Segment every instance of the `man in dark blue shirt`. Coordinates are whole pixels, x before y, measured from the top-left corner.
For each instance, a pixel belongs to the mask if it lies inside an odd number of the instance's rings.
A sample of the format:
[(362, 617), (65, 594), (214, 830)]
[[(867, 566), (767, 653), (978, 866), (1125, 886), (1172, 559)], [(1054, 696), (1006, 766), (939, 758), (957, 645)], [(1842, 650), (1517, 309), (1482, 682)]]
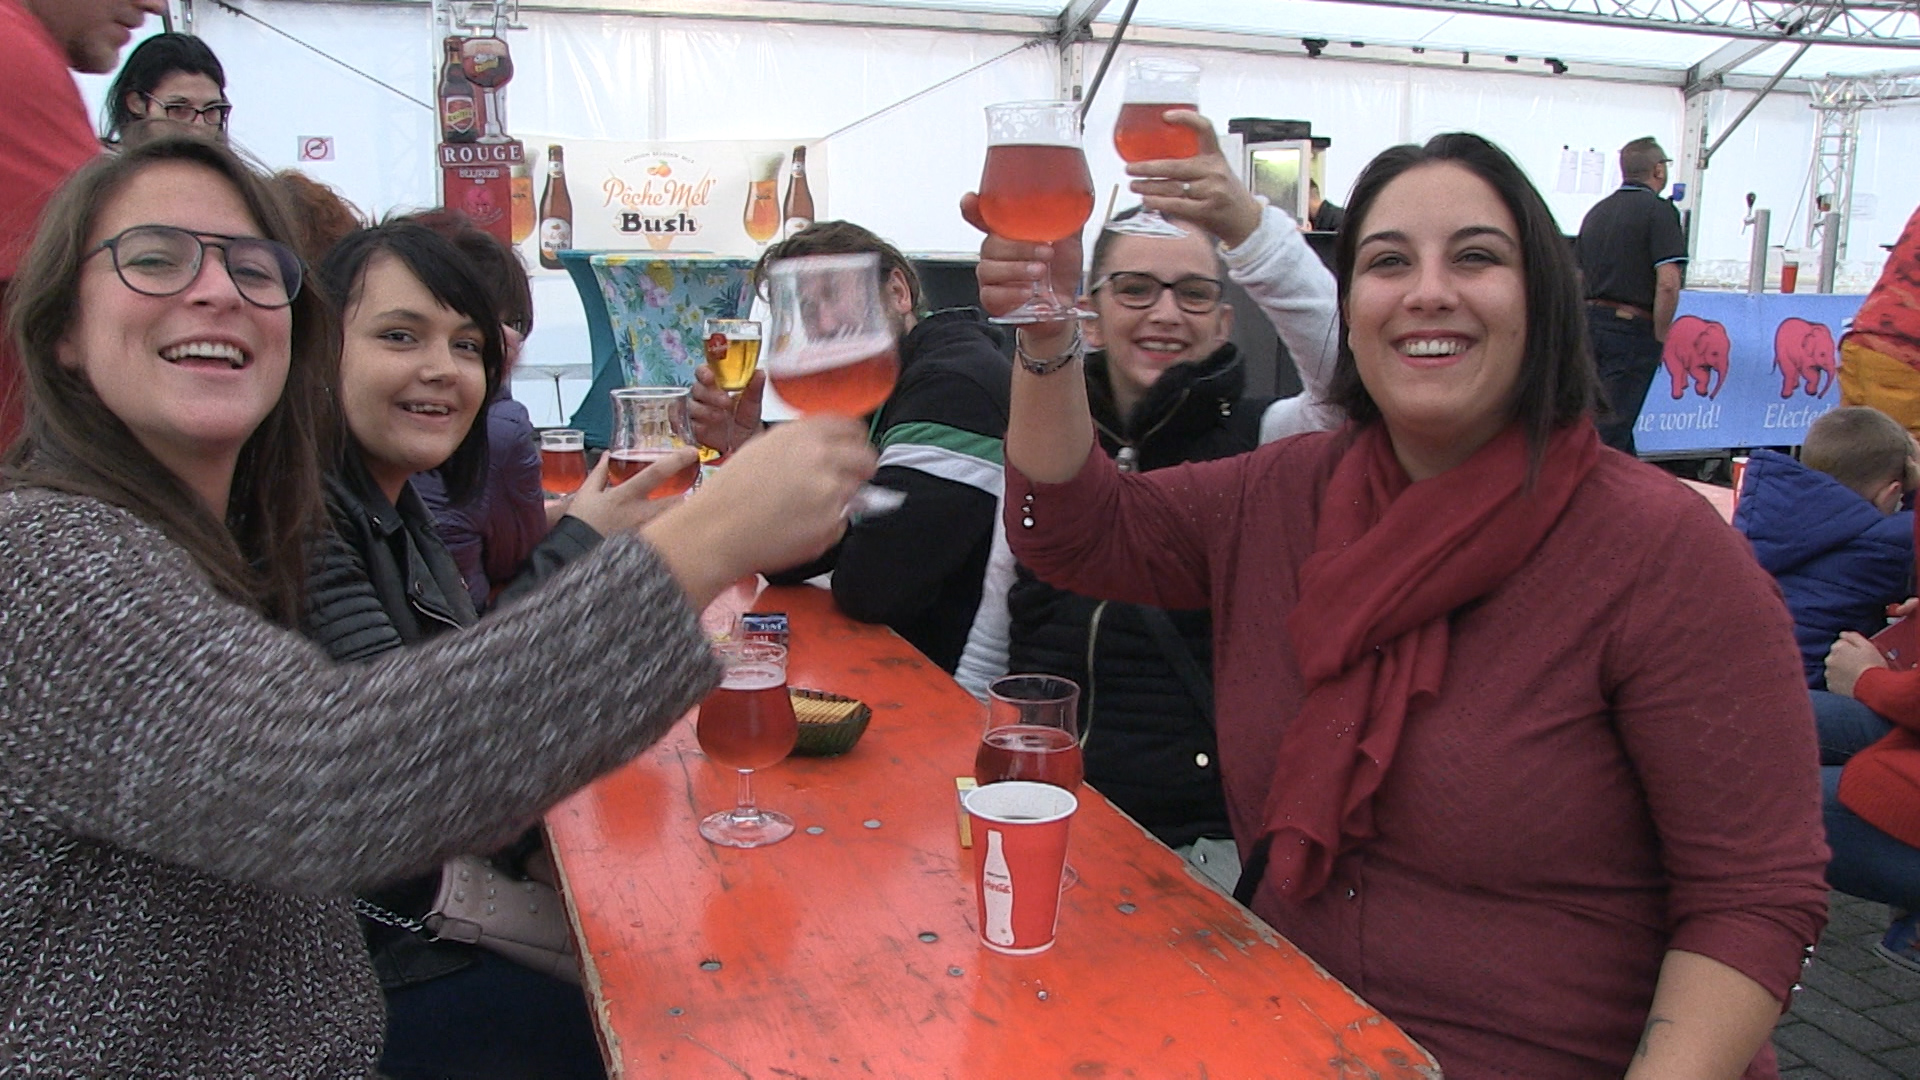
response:
[(1585, 282), (1591, 343), (1605, 399), (1599, 430), (1606, 444), (1630, 454), (1635, 451), (1633, 429), (1648, 389), (1661, 363), (1662, 347), (1678, 301), (1687, 254), (1685, 237), (1676, 208), (1657, 194), (1666, 187), (1668, 157), (1652, 137), (1632, 140), (1619, 151), (1622, 187), (1594, 206), (1583, 221), (1574, 249)]

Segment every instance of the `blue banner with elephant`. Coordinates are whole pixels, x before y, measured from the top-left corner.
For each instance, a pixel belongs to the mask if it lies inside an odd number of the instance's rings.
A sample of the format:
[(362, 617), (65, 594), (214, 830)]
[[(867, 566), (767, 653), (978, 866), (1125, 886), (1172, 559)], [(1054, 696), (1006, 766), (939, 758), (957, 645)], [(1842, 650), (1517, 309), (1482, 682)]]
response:
[(1684, 291), (1665, 344), (1662, 370), (1655, 374), (1633, 434), (1641, 453), (1678, 453), (1754, 447), (1799, 445), (1811, 421), (1838, 404), (1838, 340), (1865, 297), (1854, 295), (1714, 293)]

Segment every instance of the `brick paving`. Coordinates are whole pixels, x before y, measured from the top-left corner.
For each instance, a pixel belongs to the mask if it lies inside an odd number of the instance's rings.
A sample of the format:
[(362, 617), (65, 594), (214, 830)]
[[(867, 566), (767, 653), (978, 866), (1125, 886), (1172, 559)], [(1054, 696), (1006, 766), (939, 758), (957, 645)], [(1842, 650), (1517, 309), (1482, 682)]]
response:
[(1783, 1080), (1920, 1080), (1920, 976), (1889, 965), (1871, 950), (1887, 926), (1886, 907), (1834, 892), (1829, 923), (1790, 1010), (1774, 1033)]

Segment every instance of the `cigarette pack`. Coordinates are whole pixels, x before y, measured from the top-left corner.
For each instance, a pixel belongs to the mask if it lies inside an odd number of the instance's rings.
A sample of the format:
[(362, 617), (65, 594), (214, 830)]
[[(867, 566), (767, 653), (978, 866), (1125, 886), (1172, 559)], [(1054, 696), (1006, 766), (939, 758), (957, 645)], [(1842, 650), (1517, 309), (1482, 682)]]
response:
[(789, 642), (789, 626), (787, 613), (782, 612), (747, 612), (740, 617), (740, 633), (744, 640), (765, 642), (786, 646)]

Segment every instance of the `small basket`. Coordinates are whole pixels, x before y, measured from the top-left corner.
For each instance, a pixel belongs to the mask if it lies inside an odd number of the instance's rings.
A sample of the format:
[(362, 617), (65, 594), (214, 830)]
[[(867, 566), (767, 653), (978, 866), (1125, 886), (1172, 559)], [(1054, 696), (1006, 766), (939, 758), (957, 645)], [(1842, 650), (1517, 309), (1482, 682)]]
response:
[(845, 753), (854, 746), (866, 729), (871, 717), (871, 708), (855, 699), (827, 692), (791, 687), (789, 691), (798, 723), (798, 735), (793, 753), (800, 756), (833, 756)]

